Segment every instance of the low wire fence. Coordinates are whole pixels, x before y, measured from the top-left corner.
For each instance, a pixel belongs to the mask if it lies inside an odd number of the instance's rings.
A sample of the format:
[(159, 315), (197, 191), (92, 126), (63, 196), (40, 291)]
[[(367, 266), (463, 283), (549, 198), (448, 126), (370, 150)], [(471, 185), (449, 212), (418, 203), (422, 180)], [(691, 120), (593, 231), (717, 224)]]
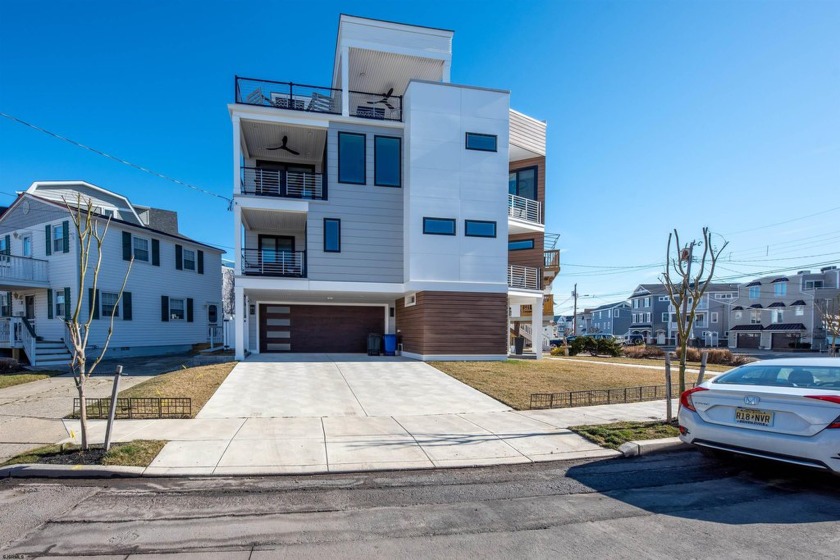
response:
[[(568, 408), (573, 407), (641, 402), (666, 399), (666, 385), (653, 385), (622, 388), (588, 390), (557, 393), (534, 393), (530, 395), (530, 409)], [(679, 396), (679, 385), (672, 385), (672, 397)], [(686, 389), (693, 388), (695, 383), (687, 383)]]
[[(117, 398), (115, 419), (182, 419), (191, 417), (191, 398), (169, 397), (158, 398)], [(111, 402), (111, 398), (86, 398), (87, 419), (107, 419)], [(80, 399), (74, 398), (73, 418), (80, 418)]]

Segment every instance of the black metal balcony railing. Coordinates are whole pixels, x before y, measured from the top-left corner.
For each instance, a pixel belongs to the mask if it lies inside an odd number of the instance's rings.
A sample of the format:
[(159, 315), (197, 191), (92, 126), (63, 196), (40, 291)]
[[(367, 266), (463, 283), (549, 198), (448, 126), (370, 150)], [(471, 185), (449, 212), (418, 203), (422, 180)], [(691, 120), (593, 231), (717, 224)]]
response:
[(288, 198), (325, 200), (325, 195), (323, 185), (323, 174), (315, 173), (285, 171), (248, 167), (241, 167), (241, 190), (242, 194)]
[[(235, 81), (235, 103), (272, 107), (282, 109), (341, 115), (343, 90), (319, 86), (245, 78), (236, 76)], [(402, 121), (402, 96), (385, 93), (362, 92), (350, 90), (348, 96), (350, 116), (369, 119)]]
[(278, 276), (300, 278), (306, 278), (306, 266), (305, 251), (281, 251), (261, 249), (242, 249), (242, 273), (246, 275), (267, 276)]

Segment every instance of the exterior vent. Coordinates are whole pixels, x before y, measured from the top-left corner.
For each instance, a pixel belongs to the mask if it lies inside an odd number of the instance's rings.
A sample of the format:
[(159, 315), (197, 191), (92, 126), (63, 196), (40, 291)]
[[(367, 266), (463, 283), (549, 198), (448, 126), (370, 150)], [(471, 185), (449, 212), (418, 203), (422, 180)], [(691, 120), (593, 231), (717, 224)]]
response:
[(826, 266), (828, 267), (820, 268), (821, 272), (825, 272), (838, 269), (837, 268), (837, 266)]

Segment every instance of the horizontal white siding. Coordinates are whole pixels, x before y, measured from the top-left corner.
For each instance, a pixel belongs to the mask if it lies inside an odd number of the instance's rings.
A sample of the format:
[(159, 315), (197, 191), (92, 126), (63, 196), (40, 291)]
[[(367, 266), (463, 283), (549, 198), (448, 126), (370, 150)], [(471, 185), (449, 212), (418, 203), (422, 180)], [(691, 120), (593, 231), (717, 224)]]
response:
[(542, 155), (546, 155), (546, 123), (533, 119), (515, 111), (510, 110), (510, 144), (526, 149), (531, 152)]

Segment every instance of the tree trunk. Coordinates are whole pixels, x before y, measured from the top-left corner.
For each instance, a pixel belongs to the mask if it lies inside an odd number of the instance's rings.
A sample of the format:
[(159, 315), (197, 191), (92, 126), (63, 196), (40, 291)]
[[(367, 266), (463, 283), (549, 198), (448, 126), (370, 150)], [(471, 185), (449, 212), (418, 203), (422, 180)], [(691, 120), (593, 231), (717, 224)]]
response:
[(86, 398), (86, 384), (85, 365), (83, 361), (79, 366), (79, 375), (77, 383), (77, 387), (80, 401), (80, 421), (81, 443), (81, 448), (84, 452), (89, 449), (87, 438), (87, 421)]

